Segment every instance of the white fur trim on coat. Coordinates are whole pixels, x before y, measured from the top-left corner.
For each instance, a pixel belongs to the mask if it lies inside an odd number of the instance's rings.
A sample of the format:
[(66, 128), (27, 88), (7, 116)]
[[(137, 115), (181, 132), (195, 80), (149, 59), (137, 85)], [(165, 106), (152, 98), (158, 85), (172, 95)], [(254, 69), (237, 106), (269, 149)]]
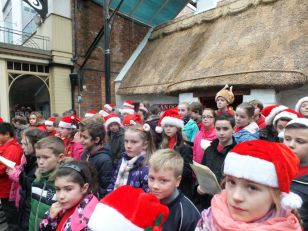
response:
[(298, 100), (297, 104), (296, 102), (295, 111), (299, 113), (301, 113), (299, 111), (302, 103), (304, 102), (308, 102), (308, 96), (307, 96), (305, 97), (304, 97)]
[(230, 151), (226, 157), (224, 165), (224, 174), (234, 176), (234, 177), (246, 179), (254, 182), (266, 185), (272, 187), (277, 188), (279, 187), (277, 175), (275, 167), (273, 163), (265, 160), (250, 156), (245, 155), (241, 155)]
[(281, 112), (286, 109), (287, 109), (287, 107), (282, 105), (281, 105), (277, 107), (272, 109), (272, 110), (269, 115), (265, 118), (265, 121), (267, 125), (271, 125), (273, 121), (273, 120), (277, 114)]
[(184, 121), (181, 119), (180, 119), (173, 117), (166, 116), (162, 119), (161, 124), (162, 126), (169, 125), (174, 126), (179, 128), (183, 128), (184, 126)]
[(94, 231), (143, 231), (144, 229), (139, 227), (134, 224), (115, 209), (109, 206), (102, 203), (98, 203), (95, 208), (90, 218), (88, 225), (89, 228)]

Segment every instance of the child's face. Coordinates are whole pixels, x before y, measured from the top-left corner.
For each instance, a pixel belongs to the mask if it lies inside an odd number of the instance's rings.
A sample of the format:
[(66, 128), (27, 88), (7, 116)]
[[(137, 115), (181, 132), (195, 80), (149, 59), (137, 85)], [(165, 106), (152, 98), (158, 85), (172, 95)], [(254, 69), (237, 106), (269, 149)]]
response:
[(40, 149), (36, 149), (36, 154), (38, 167), (41, 173), (47, 173), (53, 170), (57, 165), (63, 158), (64, 154), (56, 155), (55, 155), (51, 149), (47, 148), (44, 148)]
[(226, 144), (231, 140), (232, 140), (233, 131), (234, 131), (230, 122), (226, 120), (217, 120), (215, 124), (215, 127), (219, 142), (222, 145)]
[(22, 135), (24, 136), (22, 136), (21, 145), (24, 155), (29, 155), (33, 153), (34, 153), (34, 149), (33, 147), (26, 136)]
[(308, 161), (308, 129), (300, 128), (288, 128), (285, 130), (284, 137), (284, 144), (285, 144), (297, 155), (301, 162), (302, 163), (307, 163)]
[(155, 195), (157, 198), (161, 200), (169, 197), (179, 185), (181, 180), (181, 176), (176, 177), (174, 173), (174, 170), (170, 169), (165, 169), (161, 168), (160, 170), (156, 171), (152, 168), (150, 166), (149, 170), (148, 181), (148, 185), (151, 193)]
[(278, 121), (276, 123), (276, 129), (278, 133), (278, 134), (284, 131), (284, 129), (289, 121), (278, 119)]
[(220, 96), (218, 97), (216, 102), (217, 106), (218, 109), (222, 109), (227, 108), (228, 104), (227, 100), (224, 98)]
[(53, 132), (56, 128), (54, 126), (46, 125), (47, 132)]
[(191, 114), (191, 118), (195, 120), (199, 118), (200, 114), (197, 112), (193, 112), (192, 110)]
[(119, 131), (120, 127), (118, 123), (114, 122), (110, 124), (108, 128), (112, 133), (117, 133)]
[(189, 112), (185, 104), (181, 104), (179, 105), (178, 106), (178, 113), (182, 116), (180, 117), (184, 118), (189, 115)]
[(31, 126), (32, 126), (36, 125), (36, 121), (37, 119), (35, 115), (33, 113), (29, 118), (29, 122)]
[(148, 142), (144, 141), (139, 133), (139, 131), (134, 131), (129, 129), (125, 131), (124, 140), (125, 146), (125, 150), (127, 154), (129, 157), (133, 157), (137, 156), (141, 154), (141, 152), (146, 151), (148, 147)]
[(245, 109), (243, 109), (239, 107), (236, 109), (235, 116), (235, 121), (237, 126), (240, 127), (244, 127), (248, 125), (252, 120), (253, 119), (249, 117)]
[(299, 111), (303, 116), (304, 118), (308, 118), (308, 101), (304, 102), (303, 102), (300, 107)]
[(86, 130), (80, 133), (81, 138), (81, 142), (83, 145), (83, 146), (86, 150), (90, 150), (96, 145), (94, 140), (92, 138), (88, 131), (89, 130)]
[(12, 139), (11, 138), (8, 132), (5, 134), (0, 134), (0, 144), (5, 144), (8, 140)]
[(227, 176), (226, 181), (227, 205), (229, 211), (232, 218), (237, 221), (246, 222), (252, 222), (261, 218), (268, 213), (274, 203), (273, 197), (268, 186), (263, 185), (259, 184), (240, 178), (233, 177), (231, 176)]
[(72, 181), (70, 176), (63, 176), (61, 177), (57, 177), (55, 180), (56, 197), (58, 201), (63, 209), (67, 210), (73, 207), (79, 203), (87, 192), (88, 188), (88, 183), (86, 183), (82, 188), (78, 183), (72, 182)]
[(177, 133), (178, 129), (177, 127), (170, 125), (165, 125), (163, 128), (165, 134), (169, 137), (173, 137)]
[(59, 127), (59, 130), (58, 130), (60, 134), (60, 135), (62, 138), (66, 138), (69, 137), (70, 133), (71, 135), (72, 129), (68, 128)]
[(205, 127), (208, 128), (212, 127), (214, 124), (214, 120), (215, 122), (214, 116), (211, 111), (208, 110), (204, 110), (202, 116), (202, 122)]

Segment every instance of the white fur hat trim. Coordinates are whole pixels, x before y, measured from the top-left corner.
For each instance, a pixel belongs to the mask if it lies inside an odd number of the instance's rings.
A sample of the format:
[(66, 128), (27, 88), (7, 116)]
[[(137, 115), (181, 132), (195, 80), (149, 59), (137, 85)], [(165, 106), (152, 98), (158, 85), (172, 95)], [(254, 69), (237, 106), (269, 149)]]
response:
[(265, 118), (265, 121), (267, 125), (271, 125), (273, 121), (273, 120), (277, 114), (281, 112), (286, 109), (287, 109), (287, 107), (282, 105), (281, 105), (277, 107), (272, 109), (272, 110), (269, 115)]

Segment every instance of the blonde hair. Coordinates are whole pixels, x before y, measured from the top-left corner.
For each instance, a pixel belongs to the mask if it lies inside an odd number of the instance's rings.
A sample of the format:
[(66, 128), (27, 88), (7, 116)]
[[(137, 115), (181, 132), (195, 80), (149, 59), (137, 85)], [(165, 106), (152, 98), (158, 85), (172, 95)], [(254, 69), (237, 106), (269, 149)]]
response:
[(179, 107), (181, 105), (185, 105), (187, 109), (188, 112), (191, 112), (191, 108), (190, 104), (186, 102), (181, 102), (183, 103), (179, 103)]
[(65, 148), (63, 140), (58, 137), (53, 136), (55, 137), (48, 136), (38, 141), (35, 145), (35, 149), (50, 149), (55, 156), (59, 156), (59, 155), (64, 153)]
[(158, 171), (161, 169), (168, 170), (172, 170), (174, 173), (175, 177), (181, 176), (183, 172), (184, 162), (184, 161), (181, 155), (175, 151), (171, 149), (161, 149), (153, 153), (149, 161), (149, 167), (154, 169), (154, 171)]

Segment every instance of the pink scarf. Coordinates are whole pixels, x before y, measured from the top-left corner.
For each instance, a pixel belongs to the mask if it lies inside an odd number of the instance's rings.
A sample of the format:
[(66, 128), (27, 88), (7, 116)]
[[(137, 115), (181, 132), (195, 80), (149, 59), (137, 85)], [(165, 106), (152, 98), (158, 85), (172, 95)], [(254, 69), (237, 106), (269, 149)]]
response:
[(292, 213), (289, 213), (285, 216), (278, 217), (274, 217), (272, 211), (263, 218), (261, 218), (258, 222), (248, 223), (237, 221), (232, 219), (228, 209), (226, 200), (227, 196), (225, 190), (222, 193), (215, 195), (211, 203), (211, 208), (208, 209), (202, 212), (202, 217), (198, 223), (195, 231), (243, 231), (241, 230), (250, 231), (256, 231), (254, 230), (263, 231), (292, 231), (300, 231), (302, 230), (298, 220)]

